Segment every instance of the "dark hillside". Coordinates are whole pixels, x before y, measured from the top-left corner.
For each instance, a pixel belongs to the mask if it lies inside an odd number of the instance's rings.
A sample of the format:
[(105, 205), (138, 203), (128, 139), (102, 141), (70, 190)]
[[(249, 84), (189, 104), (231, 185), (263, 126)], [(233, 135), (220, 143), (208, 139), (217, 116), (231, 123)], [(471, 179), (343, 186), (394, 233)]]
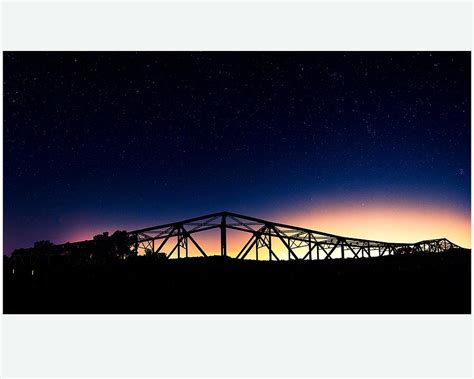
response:
[(219, 257), (161, 260), (154, 257), (133, 257), (108, 263), (49, 267), (37, 272), (14, 272), (6, 260), (4, 270), (4, 313), (11, 313), (471, 313), (471, 275), (470, 250), (457, 249), (441, 253), (417, 254), (358, 259), (314, 261), (245, 261)]

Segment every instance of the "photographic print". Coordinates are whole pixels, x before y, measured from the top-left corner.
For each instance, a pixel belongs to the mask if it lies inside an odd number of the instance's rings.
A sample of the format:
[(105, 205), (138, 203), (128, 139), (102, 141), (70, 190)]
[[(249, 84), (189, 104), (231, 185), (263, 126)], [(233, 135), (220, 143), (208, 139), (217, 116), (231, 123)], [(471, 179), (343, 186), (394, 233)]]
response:
[(454, 314), (471, 312), (470, 130), (471, 52), (276, 52), (143, 52), (3, 52), (4, 108), (4, 313), (11, 314), (309, 314)]

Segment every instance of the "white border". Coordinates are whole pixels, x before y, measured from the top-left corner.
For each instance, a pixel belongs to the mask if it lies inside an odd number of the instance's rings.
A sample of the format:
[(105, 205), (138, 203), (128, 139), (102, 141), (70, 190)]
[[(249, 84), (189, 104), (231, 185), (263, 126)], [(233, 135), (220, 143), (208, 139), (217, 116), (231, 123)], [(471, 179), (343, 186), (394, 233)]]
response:
[[(472, 316), (424, 315), (400, 316), (355, 315), (271, 316), (160, 315), (70, 316), (9, 316), (2, 316), (2, 355), (1, 376), (229, 376), (378, 376), (472, 377)], [(2, 3), (2, 50), (472, 50), (472, 2), (364, 2), (317, 2), (301, 1), (297, 3), (262, 1), (258, 3), (226, 1), (222, 4), (214, 1), (163, 2), (117, 3), (108, 0), (99, 4), (92, 1), (57, 3), (7, 1)]]
[(462, 2), (353, 2), (310, 2), (306, 1), (282, 2), (234, 2), (230, 1), (220, 2), (175, 1), (169, 2), (73, 2), (27, 3), (6, 1), (3, 5), (3, 50), (251, 50), (470, 50), (472, 44), (470, 3)]
[(174, 377), (207, 376), (211, 377), (284, 376), (380, 377), (388, 375), (399, 377), (410, 376), (449, 377), (469, 376), (471, 355), (470, 320), (462, 316), (370, 316), (322, 315), (318, 316), (296, 315), (196, 316), (170, 315), (154, 316), (141, 315), (93, 316), (9, 316), (4, 318), (5, 370), (5, 375), (64, 377), (73, 374), (77, 376), (165, 376)]

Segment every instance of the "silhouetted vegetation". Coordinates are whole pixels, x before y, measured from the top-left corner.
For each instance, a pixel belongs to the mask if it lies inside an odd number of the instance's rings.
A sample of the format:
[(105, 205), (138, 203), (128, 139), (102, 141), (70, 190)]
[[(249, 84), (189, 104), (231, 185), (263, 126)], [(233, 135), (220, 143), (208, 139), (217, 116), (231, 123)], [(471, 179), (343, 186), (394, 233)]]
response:
[(132, 256), (136, 253), (130, 248), (134, 243), (134, 237), (130, 237), (126, 231), (116, 231), (111, 236), (106, 232), (94, 236), (92, 240), (56, 245), (46, 240), (37, 241), (32, 248), (26, 248), (16, 249), (8, 260), (8, 264), (18, 272), (32, 272), (36, 274), (53, 269), (64, 269), (69, 266), (74, 266), (92, 264), (98, 263), (102, 264)]

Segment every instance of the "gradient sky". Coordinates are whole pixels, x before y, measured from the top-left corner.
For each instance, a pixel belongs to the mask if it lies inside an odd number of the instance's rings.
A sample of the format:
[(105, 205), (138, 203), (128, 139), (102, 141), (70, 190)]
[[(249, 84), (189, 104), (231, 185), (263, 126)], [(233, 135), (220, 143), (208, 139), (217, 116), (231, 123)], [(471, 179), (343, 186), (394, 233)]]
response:
[(56, 243), (87, 239), (100, 232), (144, 227), (223, 210), (227, 210), (349, 236), (383, 240), (412, 242), (427, 238), (446, 237), (463, 246), (470, 247), (470, 53), (446, 52), (310, 53), (171, 53), (167, 52), (85, 53), (5, 52), (4, 63), (4, 254), (16, 248), (31, 246), (36, 240), (48, 239)]

